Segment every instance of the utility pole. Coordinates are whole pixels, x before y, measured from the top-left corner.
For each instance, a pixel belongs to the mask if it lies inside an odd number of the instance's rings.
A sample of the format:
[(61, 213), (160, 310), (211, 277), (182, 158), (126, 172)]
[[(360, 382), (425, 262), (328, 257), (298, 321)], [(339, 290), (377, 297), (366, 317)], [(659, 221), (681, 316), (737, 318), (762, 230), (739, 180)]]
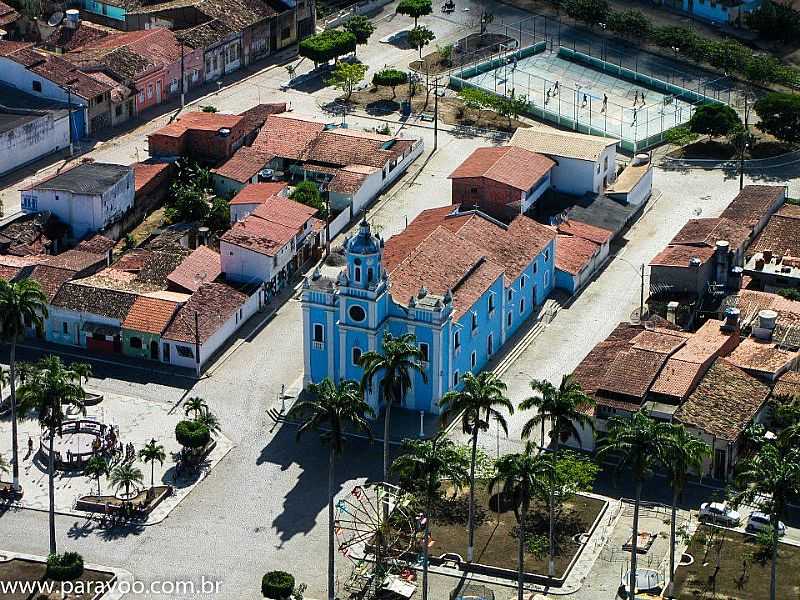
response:
[(181, 55), (181, 110), (183, 110), (185, 106), (185, 72), (184, 49), (184, 45), (182, 41), (180, 45)]
[(434, 101), (434, 146), (433, 151), (435, 152), (438, 147), (438, 84), (439, 78), (435, 79), (434, 96), (435, 96)]
[(748, 120), (749, 115), (748, 112), (748, 94), (744, 93), (744, 137), (741, 141), (740, 146), (739, 177), (739, 183), (740, 191), (743, 190), (744, 183), (743, 179), (744, 175), (744, 156), (747, 145), (747, 140), (749, 139)]
[(325, 215), (326, 228), (325, 232), (326, 236), (325, 244), (325, 259), (327, 260), (330, 255), (330, 199), (329, 192), (326, 196), (326, 217)]
[(199, 323), (199, 318), (198, 313), (196, 310), (194, 313), (195, 329), (195, 353), (196, 375), (199, 379), (201, 370), (200, 365), (200, 346)]
[(71, 88), (67, 85), (66, 88), (68, 99), (68, 118), (69, 140), (69, 155), (70, 157), (74, 156), (74, 140), (72, 118)]
[(645, 265), (646, 264), (642, 263), (641, 268), (641, 277), (640, 300), (640, 306), (639, 317), (640, 323), (643, 319), (644, 314), (643, 310), (644, 294), (645, 270)]

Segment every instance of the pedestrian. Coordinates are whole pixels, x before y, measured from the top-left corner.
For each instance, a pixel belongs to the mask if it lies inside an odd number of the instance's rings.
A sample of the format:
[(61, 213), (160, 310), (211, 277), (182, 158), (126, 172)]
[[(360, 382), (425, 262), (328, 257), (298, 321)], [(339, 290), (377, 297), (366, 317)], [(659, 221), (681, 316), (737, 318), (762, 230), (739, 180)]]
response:
[(643, 90), (641, 94), (640, 106), (643, 107), (645, 106), (645, 93)]
[(587, 98), (587, 94), (584, 93), (583, 95), (581, 108), (585, 108), (587, 104), (588, 100)]
[(546, 105), (549, 103), (551, 95), (551, 90), (548, 88), (546, 92), (546, 95), (544, 104)]
[(633, 104), (634, 108), (636, 106), (638, 102), (639, 94), (638, 90), (636, 90), (634, 99)]
[(607, 110), (608, 96), (605, 94), (604, 93), (602, 105), (601, 112), (605, 112)]
[(635, 107), (633, 110), (633, 115), (632, 124), (636, 124), (637, 120), (637, 110)]
[(33, 449), (34, 444), (33, 440), (29, 434), (27, 443), (28, 451), (28, 456), (31, 456)]
[(554, 85), (554, 96), (558, 94), (559, 90), (559, 81), (557, 80)]

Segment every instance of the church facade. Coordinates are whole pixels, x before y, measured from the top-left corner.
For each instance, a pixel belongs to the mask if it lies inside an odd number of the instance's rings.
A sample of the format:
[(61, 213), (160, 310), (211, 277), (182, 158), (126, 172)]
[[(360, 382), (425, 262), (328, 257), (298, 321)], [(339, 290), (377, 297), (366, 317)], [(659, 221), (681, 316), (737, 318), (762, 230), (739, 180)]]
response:
[[(318, 383), (326, 377), (336, 381), (347, 379), (360, 380), (363, 372), (357, 362), (363, 352), (380, 351), (384, 334), (413, 334), (421, 350), (427, 382), (417, 373), (403, 403), (405, 408), (438, 413), (437, 401), (450, 390), (459, 389), (465, 373), (478, 373), (516, 330), (535, 313), (554, 287), (555, 231), (522, 215), (506, 225), (474, 210), (462, 211), (455, 205), (423, 211), (404, 231), (385, 242), (363, 221), (356, 235), (344, 241), (346, 265), (335, 279), (316, 275), (303, 283), (302, 301), (305, 369), (304, 384)], [(366, 399), (377, 413), (380, 403), (377, 384)]]

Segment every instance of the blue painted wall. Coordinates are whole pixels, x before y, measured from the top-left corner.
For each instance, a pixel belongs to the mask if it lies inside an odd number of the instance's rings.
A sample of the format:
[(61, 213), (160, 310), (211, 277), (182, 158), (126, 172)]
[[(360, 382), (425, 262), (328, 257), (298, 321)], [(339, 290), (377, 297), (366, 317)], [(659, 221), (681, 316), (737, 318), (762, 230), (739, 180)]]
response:
[(105, 16), (112, 19), (124, 21), (126, 17), (126, 9), (94, 0), (83, 0), (83, 9), (92, 13)]

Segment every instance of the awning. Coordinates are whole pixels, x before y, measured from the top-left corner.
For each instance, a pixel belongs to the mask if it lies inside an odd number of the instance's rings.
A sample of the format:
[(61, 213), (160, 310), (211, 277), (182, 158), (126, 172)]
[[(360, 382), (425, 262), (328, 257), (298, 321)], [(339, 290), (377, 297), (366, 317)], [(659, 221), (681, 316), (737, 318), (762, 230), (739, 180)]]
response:
[(81, 329), (86, 332), (106, 336), (115, 336), (120, 334), (120, 328), (112, 326), (112, 325), (88, 322), (84, 322)]

